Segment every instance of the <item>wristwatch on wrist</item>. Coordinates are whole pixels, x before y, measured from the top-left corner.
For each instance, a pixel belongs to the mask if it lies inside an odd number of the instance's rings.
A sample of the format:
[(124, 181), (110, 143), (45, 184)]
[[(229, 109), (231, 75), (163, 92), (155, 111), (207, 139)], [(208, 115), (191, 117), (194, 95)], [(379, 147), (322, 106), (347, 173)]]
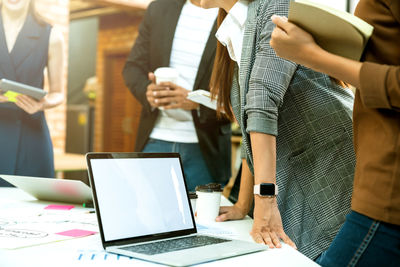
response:
[(278, 196), (278, 187), (276, 184), (272, 183), (262, 183), (260, 184), (254, 185), (254, 194), (259, 195), (262, 197), (275, 197), (277, 194)]

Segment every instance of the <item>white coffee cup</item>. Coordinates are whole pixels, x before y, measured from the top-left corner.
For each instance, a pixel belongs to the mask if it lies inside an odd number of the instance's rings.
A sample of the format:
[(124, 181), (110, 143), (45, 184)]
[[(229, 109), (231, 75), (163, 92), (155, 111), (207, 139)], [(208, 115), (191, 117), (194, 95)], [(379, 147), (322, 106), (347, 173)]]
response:
[(189, 197), (192, 209), (193, 214), (195, 217), (196, 208), (196, 204), (198, 196), (196, 193), (197, 192), (189, 192)]
[(211, 184), (203, 186), (196, 186), (196, 192), (198, 196), (196, 207), (197, 220), (200, 222), (214, 222), (219, 213), (222, 190), (219, 184), (219, 188), (212, 186), (216, 184)]
[[(156, 83), (157, 84), (159, 84), (163, 82), (170, 82), (176, 84), (177, 84), (179, 75), (179, 73), (176, 69), (168, 67), (159, 67), (161, 68), (157, 68), (154, 72)], [(161, 110), (164, 110), (164, 108), (162, 107), (157, 107)]]
[(176, 69), (168, 67), (160, 67), (162, 68), (157, 68), (154, 72), (154, 73), (156, 80), (156, 84), (160, 84), (162, 82), (171, 82), (175, 84), (177, 83), (179, 75), (178, 71)]

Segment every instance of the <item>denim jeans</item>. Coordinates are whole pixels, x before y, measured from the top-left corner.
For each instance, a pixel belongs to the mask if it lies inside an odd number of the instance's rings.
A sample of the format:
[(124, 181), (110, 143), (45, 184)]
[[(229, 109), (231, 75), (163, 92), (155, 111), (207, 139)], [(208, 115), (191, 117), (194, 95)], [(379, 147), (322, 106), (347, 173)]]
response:
[(386, 267), (393, 266), (400, 267), (400, 226), (377, 221), (356, 212), (352, 211), (347, 217), (344, 224), (335, 238), (327, 251), (323, 252), (316, 262), (324, 267), (362, 266), (370, 267), (371, 266), (382, 266)]
[(172, 152), (180, 154), (183, 166), (186, 183), (187, 187), (189, 191), (194, 191), (196, 186), (199, 185), (214, 182), (210, 174), (207, 166), (205, 162), (201, 151), (198, 143), (178, 143), (159, 140), (154, 139), (150, 139), (144, 148), (142, 152)]

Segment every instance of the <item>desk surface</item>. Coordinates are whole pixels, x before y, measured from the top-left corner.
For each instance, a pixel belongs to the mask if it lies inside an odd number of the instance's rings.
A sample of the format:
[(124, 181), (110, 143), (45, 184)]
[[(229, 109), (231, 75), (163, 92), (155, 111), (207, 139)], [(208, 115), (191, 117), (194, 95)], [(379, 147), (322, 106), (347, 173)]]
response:
[[(58, 242), (11, 250), (5, 249), (0, 249), (1, 266), (13, 267), (30, 266), (28, 267), (80, 266), (162, 266), (126, 257), (122, 257), (112, 254), (105, 253), (102, 247), (99, 233), (91, 236), (66, 240)], [(282, 249), (269, 249), (265, 251), (222, 260), (198, 265), (199, 266), (289, 266), (318, 266), (318, 265), (297, 251), (284, 244)], [(29, 210), (32, 207), (45, 206), (49, 204), (48, 202), (40, 202), (24, 192), (16, 188), (0, 188), (0, 232), (1, 234), (2, 210), (18, 206), (22, 206)], [(220, 229), (232, 236), (232, 233), (237, 239), (251, 240), (249, 233), (252, 225), (252, 221), (249, 217), (243, 220), (219, 223), (215, 222), (208, 225), (209, 229)], [(226, 199), (222, 199), (225, 204), (228, 204)], [(96, 214), (89, 214), (94, 217)]]

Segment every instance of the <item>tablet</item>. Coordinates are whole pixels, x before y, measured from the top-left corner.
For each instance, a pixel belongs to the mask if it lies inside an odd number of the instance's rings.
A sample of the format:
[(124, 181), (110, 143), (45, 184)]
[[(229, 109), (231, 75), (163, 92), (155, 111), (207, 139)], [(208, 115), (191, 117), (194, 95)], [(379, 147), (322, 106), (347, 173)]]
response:
[(26, 95), (31, 97), (37, 100), (41, 100), (47, 93), (45, 90), (35, 87), (21, 83), (9, 80), (3, 78), (3, 79), (0, 80), (0, 92), (4, 95), (8, 97), (10, 102), (15, 102), (15, 97), (20, 94)]
[(0, 174), (0, 178), (2, 178), (13, 185), (22, 190), (33, 196), (39, 200), (82, 204), (85, 203), (92, 203), (92, 195), (90, 187), (81, 181), (77, 180), (72, 180), (52, 178), (33, 177), (29, 176), (6, 175)]

